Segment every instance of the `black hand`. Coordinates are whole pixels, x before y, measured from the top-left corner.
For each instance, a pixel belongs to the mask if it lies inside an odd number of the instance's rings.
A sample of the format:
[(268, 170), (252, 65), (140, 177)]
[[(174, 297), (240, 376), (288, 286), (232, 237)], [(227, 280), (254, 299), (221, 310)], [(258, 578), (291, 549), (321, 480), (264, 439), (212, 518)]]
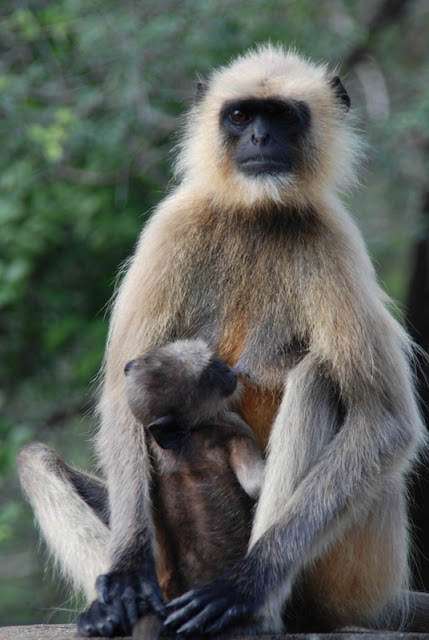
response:
[(203, 632), (210, 634), (215, 634), (230, 626), (250, 617), (256, 616), (257, 612), (261, 605), (261, 590), (257, 589), (255, 594), (255, 589), (244, 581), (235, 579), (235, 572), (226, 575), (202, 587), (188, 592), (182, 596), (171, 601), (167, 606), (168, 616), (164, 624), (165, 629), (175, 628), (179, 634), (190, 635)]
[(98, 596), (97, 600), (93, 602), (88, 610), (78, 617), (78, 634), (85, 636), (103, 636), (111, 637), (117, 635), (130, 635), (133, 626), (141, 616), (149, 612), (155, 612), (163, 619), (166, 615), (166, 611), (161, 590), (155, 578), (145, 578), (138, 574), (132, 573), (111, 572), (97, 577), (96, 586)]

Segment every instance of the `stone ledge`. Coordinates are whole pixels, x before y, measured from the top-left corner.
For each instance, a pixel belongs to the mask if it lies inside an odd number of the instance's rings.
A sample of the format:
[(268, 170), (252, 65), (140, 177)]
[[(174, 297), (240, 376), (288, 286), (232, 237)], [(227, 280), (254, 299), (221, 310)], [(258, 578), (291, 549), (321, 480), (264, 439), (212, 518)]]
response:
[[(377, 640), (429, 640), (429, 633), (414, 633), (386, 632), (359, 630), (345, 631), (321, 634), (317, 633), (305, 634), (277, 634), (279, 635), (267, 634), (257, 636), (258, 640)], [(20, 626), (0, 627), (0, 640), (78, 640), (75, 625), (71, 624), (69, 625), (34, 625)], [(255, 640), (256, 636), (237, 636), (236, 640)], [(164, 637), (173, 639), (174, 635)]]

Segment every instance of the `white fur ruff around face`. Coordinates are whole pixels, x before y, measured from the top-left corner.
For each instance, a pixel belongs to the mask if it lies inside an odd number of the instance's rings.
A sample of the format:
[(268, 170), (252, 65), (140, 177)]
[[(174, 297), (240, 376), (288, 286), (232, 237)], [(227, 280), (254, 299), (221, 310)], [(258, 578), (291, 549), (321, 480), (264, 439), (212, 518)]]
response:
[[(306, 206), (314, 194), (320, 194), (321, 190), (333, 191), (345, 189), (356, 182), (355, 168), (362, 156), (362, 143), (354, 133), (350, 113), (346, 118), (330, 84), (335, 72), (329, 71), (326, 65), (315, 65), (301, 57), (294, 51), (285, 51), (282, 47), (263, 46), (235, 60), (229, 65), (214, 72), (209, 79), (203, 96), (190, 111), (176, 167), (177, 175), (186, 182), (197, 184), (213, 195), (215, 201), (228, 206), (257, 206), (269, 202), (287, 204), (300, 207)], [(244, 175), (234, 167), (219, 131), (219, 112), (224, 102), (242, 98), (264, 98), (273, 97), (301, 101), (310, 105), (311, 121), (308, 147), (305, 151), (305, 162), (294, 173), (281, 175), (265, 175), (255, 178)]]

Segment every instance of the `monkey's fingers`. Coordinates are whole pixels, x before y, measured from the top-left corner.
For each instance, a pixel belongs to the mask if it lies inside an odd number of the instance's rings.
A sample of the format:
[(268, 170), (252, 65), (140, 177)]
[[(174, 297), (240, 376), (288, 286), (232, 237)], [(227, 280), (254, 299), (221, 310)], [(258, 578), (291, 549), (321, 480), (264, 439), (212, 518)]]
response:
[(200, 589), (193, 589), (188, 591), (167, 603), (166, 606), (167, 614), (171, 610), (175, 610), (191, 602), (194, 598), (200, 591)]
[(156, 589), (152, 588), (148, 594), (146, 594), (146, 599), (150, 605), (152, 611), (155, 613), (163, 620), (167, 617), (167, 610), (164, 602), (162, 593), (160, 589), (156, 587)]
[(208, 604), (196, 615), (190, 620), (177, 629), (177, 634), (190, 635), (203, 630), (206, 630), (206, 624), (218, 616), (220, 612), (224, 610), (227, 602), (225, 598), (217, 602), (212, 602)]
[(130, 573), (112, 572), (108, 574), (98, 576), (96, 583), (96, 588), (99, 602), (106, 606), (111, 606), (120, 601), (123, 605), (125, 610), (125, 616), (133, 626), (141, 615), (151, 612), (154, 612), (164, 620), (167, 614), (163, 598), (162, 592), (159, 586), (157, 579), (151, 576), (147, 578), (136, 573)]
[(111, 637), (117, 635), (122, 635), (128, 632), (128, 627), (124, 629), (123, 622), (123, 616), (122, 609), (119, 604), (115, 607), (108, 607), (96, 600), (91, 605), (88, 610), (79, 615), (77, 622), (78, 635), (85, 637)]
[(238, 604), (240, 605), (235, 605), (226, 610), (224, 614), (217, 620), (212, 624), (206, 627), (205, 631), (209, 634), (215, 635), (225, 628), (236, 622), (248, 617), (252, 612), (252, 607), (248, 605), (244, 604)]
[(252, 629), (258, 613), (264, 602), (264, 591), (261, 587), (261, 581), (253, 557), (249, 555), (227, 573), (213, 581), (184, 594), (167, 604), (168, 616), (164, 624), (165, 629), (176, 629), (178, 634), (191, 635), (198, 633), (215, 634), (227, 627), (240, 624), (244, 618), (252, 621)]
[(119, 595), (119, 590), (117, 585), (113, 583), (112, 574), (102, 574), (97, 577), (95, 585), (99, 602), (106, 605), (116, 597), (116, 595)]
[(135, 591), (131, 587), (127, 587), (121, 597), (122, 603), (125, 610), (127, 620), (132, 627), (136, 624), (140, 616), (138, 610)]
[(198, 598), (194, 599), (196, 592), (193, 590), (181, 596), (167, 604), (167, 617), (164, 623), (164, 628), (176, 628), (189, 619), (189, 617), (200, 609), (201, 609), (201, 602)]

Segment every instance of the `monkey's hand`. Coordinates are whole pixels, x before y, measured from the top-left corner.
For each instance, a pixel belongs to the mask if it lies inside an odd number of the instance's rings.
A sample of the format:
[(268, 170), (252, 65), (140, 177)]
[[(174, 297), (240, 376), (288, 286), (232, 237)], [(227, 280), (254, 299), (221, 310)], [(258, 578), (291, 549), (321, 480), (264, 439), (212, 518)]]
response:
[(111, 573), (99, 576), (96, 581), (96, 586), (98, 597), (91, 605), (88, 610), (80, 615), (77, 620), (78, 634), (87, 637), (105, 636), (107, 637), (131, 635), (132, 629), (140, 617), (149, 612), (154, 612), (163, 619), (167, 616), (161, 590), (156, 578), (146, 578), (136, 573), (111, 572)]
[[(246, 560), (235, 565), (233, 569), (219, 578), (203, 586), (188, 592), (167, 604), (168, 616), (164, 623), (164, 628), (175, 629), (178, 634), (191, 635), (197, 633), (215, 634), (232, 625), (239, 625), (241, 621), (246, 620), (246, 626), (254, 621), (256, 627), (258, 627), (258, 611), (264, 602), (262, 584), (253, 579), (247, 581), (246, 576), (249, 567), (245, 565)], [(244, 576), (240, 570), (244, 569)]]

